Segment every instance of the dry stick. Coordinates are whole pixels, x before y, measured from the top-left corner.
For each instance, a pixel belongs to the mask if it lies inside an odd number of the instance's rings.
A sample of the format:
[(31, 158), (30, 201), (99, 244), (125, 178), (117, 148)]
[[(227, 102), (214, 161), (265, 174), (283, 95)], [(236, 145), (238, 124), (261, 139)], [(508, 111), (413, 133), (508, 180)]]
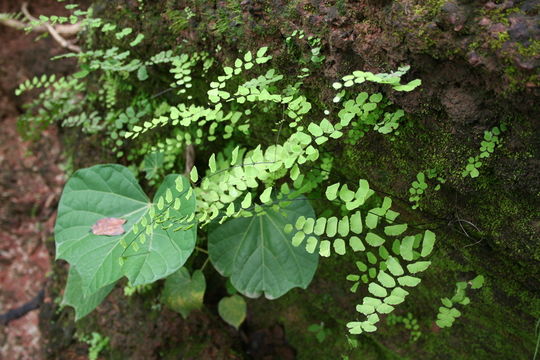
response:
[(194, 166), (195, 160), (195, 148), (193, 144), (191, 144), (186, 146), (185, 153), (186, 160), (185, 165), (185, 169), (184, 176), (189, 177), (191, 171)]
[[(47, 22), (42, 25), (51, 35), (56, 42), (57, 42), (63, 47), (75, 52), (79, 53), (82, 51), (80, 47), (69, 42), (62, 37), (57, 30), (57, 29)], [(34, 17), (29, 13), (28, 9), (28, 5), (26, 2), (22, 4), (21, 10), (27, 19), (31, 21), (40, 21)], [(77, 30), (77, 33), (80, 29), (80, 27), (77, 23), (78, 29), (73, 28), (69, 29), (74, 34), (73, 30)]]
[[(0, 13), (0, 24), (13, 28), (17, 30), (24, 30), (28, 29), (35, 32), (48, 32), (47, 28), (43, 25), (33, 26), (31, 24), (14, 19), (6, 18), (2, 18)], [(62, 24), (54, 25), (54, 30), (59, 34), (63, 36), (70, 37), (76, 35), (81, 30), (80, 24)]]

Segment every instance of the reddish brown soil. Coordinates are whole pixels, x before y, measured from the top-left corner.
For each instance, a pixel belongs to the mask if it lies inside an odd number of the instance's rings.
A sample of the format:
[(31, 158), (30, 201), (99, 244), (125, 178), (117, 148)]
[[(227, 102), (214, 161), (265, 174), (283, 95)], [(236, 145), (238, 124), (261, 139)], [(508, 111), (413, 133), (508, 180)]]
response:
[[(13, 93), (18, 84), (25, 80), (43, 72), (58, 71), (50, 66), (58, 66), (61, 73), (69, 64), (65, 62), (52, 63), (46, 60), (62, 51), (51, 39), (43, 39), (38, 42), (34, 41), (36, 34), (28, 34), (0, 25), (0, 246), (0, 314), (20, 306), (33, 298), (44, 286), (47, 273), (50, 269), (50, 259), (44, 243), (51, 238), (54, 224), (55, 209), (64, 179), (63, 173), (59, 166), (61, 159), (61, 150), (56, 131), (52, 129), (43, 132), (40, 141), (32, 144), (22, 141), (16, 129), (16, 124), (22, 100), (15, 97)], [(38, 324), (38, 311), (32, 311), (22, 318), (12, 321), (6, 326), (0, 326), (0, 359), (41, 359), (40, 343), (41, 339)], [(53, 0), (31, 1), (30, 10), (35, 14), (46, 14), (59, 13), (63, 6)], [(0, 1), (0, 12), (10, 12), (18, 10), (19, 1)]]

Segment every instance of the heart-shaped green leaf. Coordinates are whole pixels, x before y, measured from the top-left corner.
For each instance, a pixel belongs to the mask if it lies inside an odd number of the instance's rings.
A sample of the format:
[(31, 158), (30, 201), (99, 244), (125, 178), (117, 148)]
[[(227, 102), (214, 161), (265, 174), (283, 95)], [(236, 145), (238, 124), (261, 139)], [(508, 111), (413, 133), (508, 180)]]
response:
[(63, 304), (71, 306), (75, 309), (75, 320), (78, 320), (85, 316), (97, 307), (110, 292), (114, 288), (114, 284), (108, 285), (87, 296), (83, 295), (81, 279), (80, 275), (72, 265), (69, 271), (66, 288), (65, 288), (63, 300)]
[(247, 307), (245, 301), (241, 296), (237, 295), (222, 298), (218, 304), (218, 312), (222, 319), (229, 324), (238, 329), (239, 327), (245, 319), (246, 315), (246, 309)]
[[(84, 296), (88, 296), (126, 275), (133, 286), (152, 282), (167, 276), (180, 268), (194, 249), (196, 233), (194, 228), (174, 232), (172, 228), (165, 230), (152, 220), (167, 212), (169, 218), (180, 218), (193, 214), (195, 207), (195, 199), (193, 195), (188, 199), (184, 198), (189, 191), (189, 182), (179, 175), (169, 175), (154, 197), (158, 206), (150, 202), (138, 184), (132, 173), (125, 167), (120, 165), (98, 165), (85, 169), (79, 170), (70, 178), (65, 187), (60, 201), (55, 229), (55, 237), (58, 259), (64, 259), (76, 268), (81, 278), (81, 286)], [(125, 219), (125, 233), (116, 236), (94, 235), (90, 228), (99, 220), (108, 217)], [(179, 197), (181, 206), (176, 211), (172, 204), (164, 205), (166, 197), (173, 200)], [(180, 193), (177, 189), (177, 179), (184, 190)], [(161, 203), (163, 210), (158, 210)]]
[(173, 310), (178, 312), (186, 319), (191, 311), (200, 309), (203, 303), (203, 299), (206, 288), (206, 283), (204, 275), (200, 270), (196, 270), (191, 277), (188, 271), (184, 266), (181, 269), (167, 277), (163, 288), (162, 297), (163, 303)]
[(146, 179), (153, 179), (158, 174), (159, 170), (163, 167), (164, 161), (164, 153), (160, 152), (153, 152), (146, 155), (145, 156), (141, 165), (142, 169), (146, 174)]
[(279, 211), (267, 207), (261, 215), (251, 217), (232, 219), (217, 227), (209, 233), (209, 243), (208, 247), (210, 259), (216, 269), (224, 276), (230, 276), (233, 285), (241, 293), (249, 297), (258, 297), (264, 292), (265, 296), (270, 299), (278, 298), (294, 287), (306, 288), (312, 279), (318, 264), (318, 253), (310, 254), (302, 246), (294, 247), (292, 243), (293, 233), (285, 233), (286, 224), (296, 224), (298, 217), (314, 218), (314, 212), (308, 201), (301, 198), (297, 198)]

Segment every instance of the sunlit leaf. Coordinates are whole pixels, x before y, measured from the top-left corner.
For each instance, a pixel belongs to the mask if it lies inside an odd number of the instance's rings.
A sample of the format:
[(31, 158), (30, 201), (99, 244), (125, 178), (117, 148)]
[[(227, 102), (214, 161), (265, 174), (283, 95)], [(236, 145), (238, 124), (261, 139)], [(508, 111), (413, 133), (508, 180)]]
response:
[[(278, 298), (294, 287), (305, 288), (311, 281), (318, 264), (318, 253), (310, 254), (301, 247), (294, 247), (292, 243), (293, 233), (285, 233), (284, 229), (287, 224), (295, 224), (300, 215), (306, 218), (314, 218), (314, 211), (307, 200), (303, 201), (297, 198), (279, 211), (268, 209), (260, 216), (238, 218), (230, 220), (210, 231), (208, 248), (210, 260), (216, 269), (224, 276), (230, 276), (233, 285), (241, 293), (249, 297), (258, 297), (263, 293), (268, 298)], [(315, 237), (309, 237), (308, 242), (313, 238), (317, 242)]]

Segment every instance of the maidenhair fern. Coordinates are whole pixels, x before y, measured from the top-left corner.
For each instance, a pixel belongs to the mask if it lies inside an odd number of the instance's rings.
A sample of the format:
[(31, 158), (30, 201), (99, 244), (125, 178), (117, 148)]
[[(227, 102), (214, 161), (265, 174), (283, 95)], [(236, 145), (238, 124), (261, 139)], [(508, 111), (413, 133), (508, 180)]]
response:
[(388, 325), (393, 325), (402, 324), (406, 329), (410, 331), (410, 342), (413, 343), (417, 341), (420, 337), (422, 335), (422, 331), (420, 330), (420, 326), (417, 319), (413, 315), (410, 311), (406, 316), (397, 316), (393, 314), (388, 315), (386, 319)]
[[(429, 230), (419, 230), (399, 220), (389, 197), (379, 197), (364, 178), (352, 183), (339, 182), (332, 170), (333, 156), (327, 145), (339, 141), (355, 145), (368, 131), (398, 135), (398, 128), (405, 115), (380, 93), (369, 94), (360, 87), (365, 81), (388, 86), (395, 91), (411, 91), (421, 84), (419, 79), (402, 85), (401, 78), (409, 69), (408, 65), (390, 73), (353, 72), (332, 85), (336, 96), (326, 110), (302, 91), (302, 81), (312, 70), (303, 67), (291, 84), (278, 71), (267, 64), (273, 59), (266, 46), (247, 52), (219, 67), (210, 52), (189, 52), (180, 47), (141, 57), (131, 49), (145, 42), (144, 34), (92, 17), (91, 11), (73, 14), (91, 33), (96, 32), (109, 37), (112, 45), (65, 56), (78, 58), (80, 71), (67, 78), (42, 77), (22, 83), (18, 93), (40, 87), (45, 89), (32, 106), (42, 116), (37, 123), (63, 122), (65, 126), (80, 126), (88, 132), (103, 132), (105, 147), (132, 164), (129, 169), (119, 165), (99, 165), (76, 172), (66, 185), (59, 207), (55, 233), (57, 256), (71, 264), (64, 303), (75, 307), (77, 319), (87, 314), (105, 298), (119, 278), (127, 277), (133, 288), (167, 278), (162, 298), (165, 304), (184, 316), (201, 305), (206, 284), (201, 271), (183, 268), (195, 248), (206, 255), (218, 272), (230, 279), (231, 286), (244, 296), (278, 298), (294, 287), (307, 288), (313, 277), (320, 258), (353, 253), (357, 271), (348, 275), (352, 292), (368, 293), (357, 304), (358, 318), (346, 324), (352, 334), (375, 331), (381, 316), (391, 313), (421, 281), (419, 274), (428, 269), (436, 235)], [(245, 317), (245, 302), (238, 294), (220, 300), (219, 313), (231, 325), (238, 327)], [(323, 61), (320, 38), (307, 37), (311, 58), (305, 65), (315, 67)], [(258, 143), (254, 125), (272, 118), (276, 135)], [(142, 172), (150, 185), (161, 184), (151, 201), (143, 191), (132, 172)], [(93, 226), (104, 220), (122, 224), (113, 234), (93, 233)], [(325, 214), (317, 214), (311, 204), (314, 199), (331, 205)], [(187, 163), (187, 148), (197, 146), (197, 166)], [(91, 93), (93, 80), (102, 84), (101, 90), (78, 101), (77, 93)], [(165, 89), (148, 90), (159, 78), (158, 74), (166, 74)], [(185, 175), (163, 175), (182, 167)], [(289, 45), (303, 37), (299, 32), (287, 41)], [(215, 144), (226, 143), (221, 151), (215, 151)], [(197, 241), (197, 231), (207, 233)], [(190, 289), (188, 295), (178, 289)], [(136, 94), (131, 98), (119, 94)]]
[(468, 157), (468, 162), (465, 168), (462, 173), (462, 176), (465, 177), (469, 176), (472, 178), (478, 177), (480, 173), (478, 169), (483, 165), (482, 159), (488, 158), (494, 151), (495, 148), (500, 146), (501, 144), (500, 136), (502, 132), (506, 131), (506, 126), (503, 122), (499, 127), (494, 127), (493, 129), (484, 132), (484, 136), (479, 149), (480, 154), (473, 157)]
[(412, 204), (413, 202), (412, 208), (415, 209), (420, 206), (420, 202), (429, 186), (426, 181), (426, 177), (429, 179), (435, 179), (438, 183), (434, 188), (435, 192), (441, 189), (441, 184), (443, 184), (447, 181), (442, 177), (438, 176), (438, 172), (434, 169), (427, 169), (429, 170), (419, 172), (416, 176), (416, 180), (412, 182), (411, 187), (409, 190), (410, 195), (409, 200)]
[(456, 318), (461, 317), (461, 312), (456, 307), (457, 304), (464, 306), (468, 305), (470, 302), (470, 298), (466, 296), (466, 291), (468, 287), (475, 290), (481, 288), (484, 283), (484, 275), (477, 275), (475, 278), (468, 282), (461, 281), (456, 283), (456, 290), (452, 298), (442, 298), (441, 301), (443, 305), (439, 309), (437, 316), (436, 324), (441, 328), (450, 327), (452, 326)]

